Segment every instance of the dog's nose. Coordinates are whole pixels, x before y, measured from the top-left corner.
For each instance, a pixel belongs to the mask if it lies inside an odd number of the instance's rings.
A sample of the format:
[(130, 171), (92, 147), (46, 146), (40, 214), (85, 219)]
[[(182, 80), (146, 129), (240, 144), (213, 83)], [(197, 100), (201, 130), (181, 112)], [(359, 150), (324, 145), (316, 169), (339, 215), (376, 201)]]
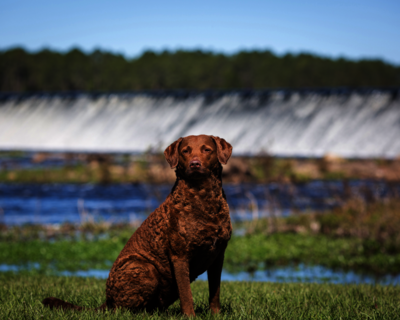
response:
[(198, 160), (192, 160), (190, 163), (190, 168), (194, 169), (195, 168), (200, 168), (201, 166), (201, 162)]

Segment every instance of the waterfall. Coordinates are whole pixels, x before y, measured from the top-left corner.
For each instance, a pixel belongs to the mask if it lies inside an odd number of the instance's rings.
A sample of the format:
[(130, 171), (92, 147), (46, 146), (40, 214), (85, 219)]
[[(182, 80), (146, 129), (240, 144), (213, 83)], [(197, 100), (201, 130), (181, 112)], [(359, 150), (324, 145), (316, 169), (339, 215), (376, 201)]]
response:
[(206, 92), (186, 95), (145, 93), (113, 94), (43, 95), (7, 95), (0, 98), (0, 150), (35, 150), (39, 151), (137, 153), (148, 151), (160, 152), (180, 136), (207, 134), (223, 137), (234, 146), (234, 155), (256, 155), (268, 153), (276, 156), (319, 157), (329, 153), (348, 158), (394, 158), (400, 156), (400, 100), (398, 92), (380, 90), (335, 92), (305, 91), (287, 91), (274, 90), (258, 92), (229, 92), (217, 94)]

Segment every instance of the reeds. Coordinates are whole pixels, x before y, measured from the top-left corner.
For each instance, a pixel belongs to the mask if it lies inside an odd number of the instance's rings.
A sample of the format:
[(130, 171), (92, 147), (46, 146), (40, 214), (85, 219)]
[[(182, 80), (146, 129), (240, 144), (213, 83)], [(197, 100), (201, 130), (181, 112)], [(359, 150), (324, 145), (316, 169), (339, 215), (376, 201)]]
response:
[(319, 234), (335, 238), (339, 238), (343, 237), (359, 239), (368, 245), (370, 252), (374, 251), (388, 254), (400, 252), (400, 199), (396, 197), (392, 198), (388, 198), (368, 203), (361, 198), (353, 197), (345, 202), (342, 206), (327, 212), (320, 212), (300, 213), (294, 214), (288, 217), (272, 217), (238, 223), (236, 228), (245, 230), (243, 233), (248, 235), (259, 234), (270, 235), (276, 233), (288, 233), (318, 235)]

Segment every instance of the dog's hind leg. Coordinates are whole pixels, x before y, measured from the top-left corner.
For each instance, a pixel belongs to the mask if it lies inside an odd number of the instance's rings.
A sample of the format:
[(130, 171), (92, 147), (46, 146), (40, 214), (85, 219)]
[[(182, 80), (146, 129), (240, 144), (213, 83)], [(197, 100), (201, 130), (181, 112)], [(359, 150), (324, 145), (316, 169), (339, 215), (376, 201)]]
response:
[(120, 307), (124, 308), (128, 308), (133, 311), (161, 309), (163, 307), (162, 302), (159, 296), (159, 283), (160, 275), (154, 266), (147, 262), (134, 260), (126, 262), (116, 270), (112, 270), (107, 281), (106, 295), (108, 307), (116, 308)]

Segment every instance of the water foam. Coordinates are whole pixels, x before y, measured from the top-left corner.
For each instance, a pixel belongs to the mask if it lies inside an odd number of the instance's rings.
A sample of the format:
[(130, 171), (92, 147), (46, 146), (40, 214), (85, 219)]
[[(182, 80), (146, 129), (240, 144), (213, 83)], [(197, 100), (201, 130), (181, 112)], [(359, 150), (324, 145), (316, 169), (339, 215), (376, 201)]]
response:
[(0, 149), (84, 152), (118, 152), (141, 153), (149, 150), (160, 151), (181, 136), (207, 134), (223, 137), (232, 144), (236, 155), (257, 155), (267, 152), (274, 155), (283, 156), (318, 157), (329, 153), (348, 158), (393, 158), (400, 155), (400, 100), (387, 91), (352, 92), (324, 94), (320, 92), (295, 92), (271, 91), (266, 95), (255, 92), (245, 96), (240, 93), (229, 93), (221, 94), (212, 99), (204, 93), (179, 97), (175, 95), (155, 95), (143, 93), (129, 94), (106, 94), (95, 96), (81, 94), (72, 98), (61, 95), (44, 96), (36, 95), (24, 98), (12, 96), (0, 101)]

